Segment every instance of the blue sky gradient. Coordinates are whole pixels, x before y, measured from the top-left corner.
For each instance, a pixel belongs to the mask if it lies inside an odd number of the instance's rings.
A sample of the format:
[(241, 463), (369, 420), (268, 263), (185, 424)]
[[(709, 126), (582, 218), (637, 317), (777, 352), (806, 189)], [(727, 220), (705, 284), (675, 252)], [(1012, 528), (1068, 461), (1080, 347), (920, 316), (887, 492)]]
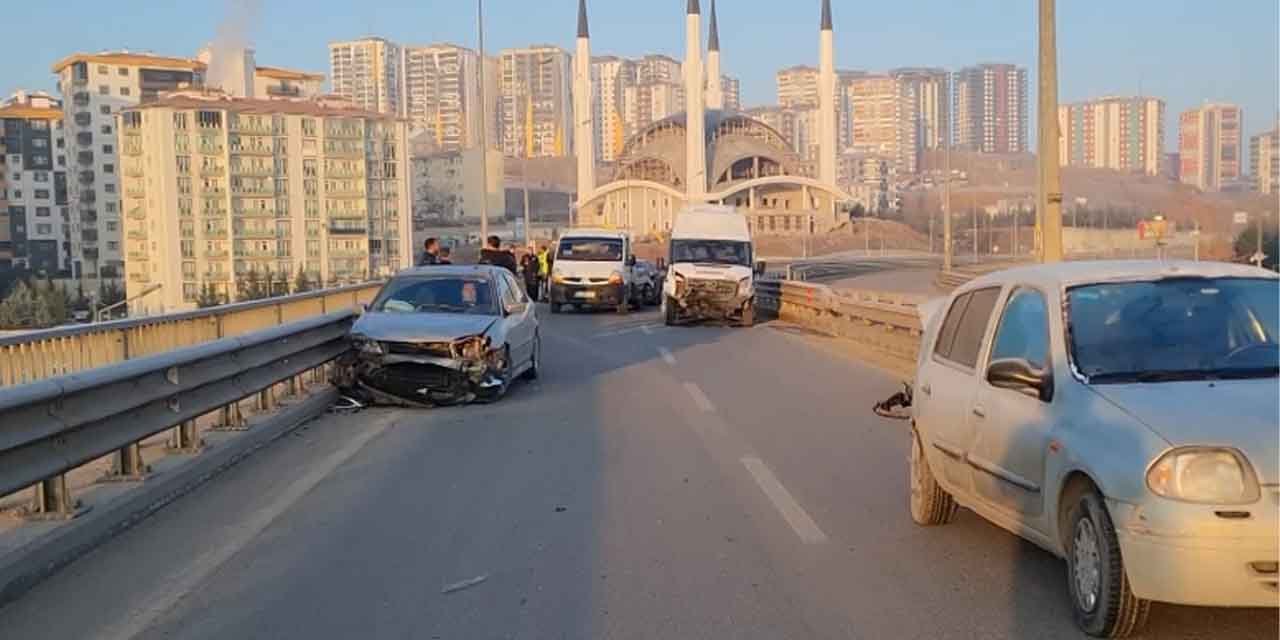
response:
[[(373, 34), (413, 44), (446, 41), (475, 46), (475, 3), (468, 0), (232, 0), (217, 2), (118, 0), (61, 0), (47, 3), (25, 3), (21, 12), (9, 12), (4, 38), (0, 38), (0, 90), (54, 88), (50, 64), (69, 53), (126, 47), (172, 55), (193, 55), (200, 45), (213, 39), (219, 25), (237, 4), (253, 16), (246, 30), (260, 63), (328, 72), (326, 42)], [(1277, 26), (1280, 22), (1277, 0), (1060, 0), (1059, 8), (1060, 99), (1064, 102), (1111, 94), (1147, 93), (1168, 100), (1167, 133), (1170, 143), (1176, 140), (1177, 113), (1205, 101), (1230, 101), (1244, 107), (1248, 135), (1276, 126), (1280, 77)], [(939, 66), (953, 69), (983, 61), (1014, 62), (1031, 68), (1034, 88), (1036, 0), (833, 0), (838, 67), (878, 71), (897, 66)], [(774, 102), (774, 71), (793, 64), (816, 64), (819, 0), (718, 0), (725, 72), (741, 78), (744, 103), (754, 105)], [(656, 51), (682, 58), (684, 0), (589, 0), (594, 53), (632, 56)], [(491, 50), (534, 43), (554, 43), (572, 50), (577, 0), (486, 0), (486, 46)]]

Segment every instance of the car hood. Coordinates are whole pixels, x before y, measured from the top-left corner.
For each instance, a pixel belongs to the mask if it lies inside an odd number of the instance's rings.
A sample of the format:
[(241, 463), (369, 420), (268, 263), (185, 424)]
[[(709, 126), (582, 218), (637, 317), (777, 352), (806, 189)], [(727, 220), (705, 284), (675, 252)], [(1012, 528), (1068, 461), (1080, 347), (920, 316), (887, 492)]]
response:
[(429, 312), (409, 313), (365, 312), (354, 325), (350, 333), (379, 341), (396, 342), (428, 342), (449, 341), (464, 337), (483, 334), (496, 320), (495, 316)]
[(1173, 382), (1138, 384), (1092, 385), (1094, 391), (1140, 420), (1175, 447), (1200, 445), (1233, 447), (1243, 452), (1254, 466), (1263, 485), (1280, 483), (1280, 421), (1276, 403), (1277, 381), (1272, 378), (1252, 380)]
[(621, 261), (576, 261), (560, 259), (555, 261), (554, 268), (559, 271), (562, 276), (580, 278), (606, 279), (616, 272), (622, 273), (626, 269)]
[(752, 276), (752, 270), (746, 266), (709, 263), (679, 263), (672, 265), (673, 271), (687, 278), (713, 280), (724, 280), (737, 282), (743, 278)]

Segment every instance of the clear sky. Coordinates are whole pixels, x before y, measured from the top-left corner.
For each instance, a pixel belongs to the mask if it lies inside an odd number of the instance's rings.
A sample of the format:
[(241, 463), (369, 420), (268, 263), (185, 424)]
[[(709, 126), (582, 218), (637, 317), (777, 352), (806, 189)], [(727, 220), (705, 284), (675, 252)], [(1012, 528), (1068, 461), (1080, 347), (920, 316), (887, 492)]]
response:
[[(475, 46), (475, 3), (468, 0), (92, 0), (23, 3), (22, 12), (7, 11), (4, 37), (0, 39), (0, 91), (54, 88), (49, 66), (67, 53), (126, 47), (172, 55), (193, 55), (200, 45), (211, 40), (228, 15), (248, 15), (247, 37), (256, 48), (259, 63), (328, 72), (326, 42), (372, 34), (411, 44), (446, 41)], [(1168, 100), (1167, 129), (1170, 142), (1176, 139), (1177, 113), (1205, 101), (1228, 101), (1243, 105), (1249, 135), (1273, 126), (1280, 106), (1277, 0), (1059, 0), (1060, 99), (1065, 102), (1103, 95), (1144, 93)], [(1014, 62), (1031, 68), (1034, 93), (1036, 0), (833, 0), (838, 67), (878, 71), (897, 66), (938, 66), (952, 69), (983, 61)], [(750, 106), (774, 101), (774, 71), (785, 66), (816, 63), (820, 0), (718, 0), (724, 70), (742, 79), (743, 101)], [(684, 0), (589, 0), (594, 53), (632, 56), (654, 51), (682, 58)], [(552, 42), (572, 50), (577, 0), (485, 0), (487, 48), (492, 49)]]

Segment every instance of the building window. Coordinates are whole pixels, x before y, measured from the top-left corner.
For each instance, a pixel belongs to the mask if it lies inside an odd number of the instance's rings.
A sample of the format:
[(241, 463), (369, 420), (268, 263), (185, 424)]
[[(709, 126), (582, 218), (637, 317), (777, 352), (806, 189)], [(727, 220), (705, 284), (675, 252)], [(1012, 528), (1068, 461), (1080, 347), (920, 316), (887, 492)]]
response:
[(45, 165), (49, 164), (49, 156), (45, 155), (34, 155), (32, 159), (33, 159), (33, 164), (41, 165)]
[(118, 227), (118, 222), (109, 220), (106, 223), (106, 230), (112, 232), (117, 231)]
[(106, 213), (113, 214), (117, 212), (117, 202), (106, 202), (104, 205), (104, 209)]
[(107, 85), (99, 85), (98, 90), (100, 95), (110, 95), (110, 87)]
[(109, 75), (109, 68), (104, 65), (100, 65), (96, 68), (99, 75)]
[(36, 209), (36, 217), (49, 217), (51, 214), (51, 208), (47, 207), (38, 206)]
[(35, 138), (31, 140), (33, 148), (42, 149), (48, 149), (49, 140), (42, 138)]
[(103, 155), (110, 155), (114, 153), (114, 149), (113, 145), (103, 145), (102, 150)]
[(36, 234), (47, 235), (52, 233), (52, 225), (48, 224), (36, 224)]
[(106, 183), (102, 186), (105, 193), (112, 194), (116, 193), (116, 185), (113, 183)]
[(100, 114), (105, 115), (111, 115), (111, 107), (108, 105), (101, 105), (99, 109), (100, 110)]
[(15, 199), (21, 199), (22, 197), (22, 191), (18, 189), (14, 189), (11, 193), (14, 194), (11, 196)]
[(48, 172), (42, 171), (34, 171), (33, 174), (33, 181), (40, 183), (45, 183), (49, 181), (49, 176)]
[(116, 241), (107, 241), (107, 251), (118, 251), (119, 247), (119, 243)]
[(130, 94), (130, 88), (126, 87), (120, 87), (119, 90), (119, 94), (122, 96), (129, 96)]
[(126, 67), (118, 67), (118, 75), (121, 76), (126, 77), (130, 75), (130, 70)]
[(115, 168), (113, 164), (103, 164), (103, 174), (115, 174)]
[(61, 155), (57, 156), (57, 165), (61, 167), (65, 167), (66, 163), (66, 159), (64, 155)]
[(34, 197), (37, 199), (49, 199), (50, 195), (50, 191), (46, 189), (35, 189), (34, 192)]
[(105, 134), (112, 134), (112, 128), (110, 124), (105, 124), (100, 127), (100, 133)]

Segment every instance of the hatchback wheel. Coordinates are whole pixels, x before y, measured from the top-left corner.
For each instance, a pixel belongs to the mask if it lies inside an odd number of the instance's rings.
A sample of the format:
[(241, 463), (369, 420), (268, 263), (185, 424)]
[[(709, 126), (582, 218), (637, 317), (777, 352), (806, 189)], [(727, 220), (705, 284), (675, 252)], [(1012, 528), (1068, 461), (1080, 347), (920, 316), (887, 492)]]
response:
[(912, 440), (909, 458), (910, 486), (910, 508), (913, 521), (920, 525), (931, 526), (946, 524), (952, 519), (957, 509), (954, 498), (938, 484), (929, 466), (928, 460), (924, 453), (922, 442), (917, 431), (912, 428)]
[(1150, 601), (1140, 599), (1134, 596), (1129, 585), (1114, 528), (1102, 498), (1096, 491), (1090, 490), (1081, 494), (1071, 510), (1069, 536), (1066, 550), (1068, 583), (1075, 617), (1080, 629), (1095, 637), (1116, 638), (1127, 637), (1144, 626), (1149, 615)]

